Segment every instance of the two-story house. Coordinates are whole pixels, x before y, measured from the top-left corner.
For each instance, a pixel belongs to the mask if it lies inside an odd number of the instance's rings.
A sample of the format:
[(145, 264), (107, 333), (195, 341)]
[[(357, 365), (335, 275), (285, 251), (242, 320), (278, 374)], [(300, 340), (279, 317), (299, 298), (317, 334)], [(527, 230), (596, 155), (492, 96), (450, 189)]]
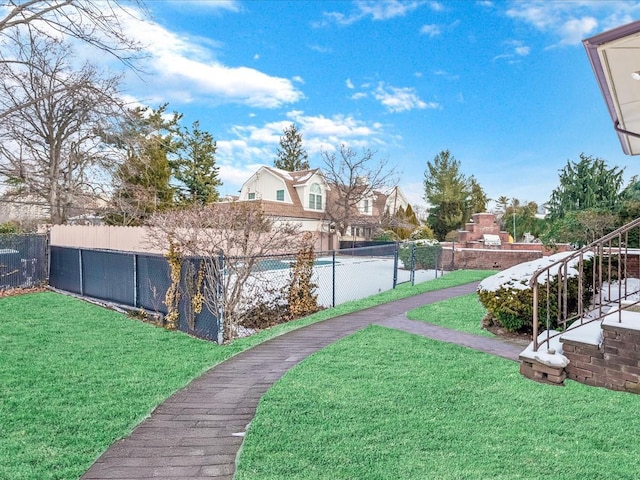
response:
[(319, 168), (294, 172), (286, 171), (263, 165), (242, 186), (238, 201), (260, 201), (265, 213), (285, 221), (299, 223), (303, 231), (313, 232), (317, 236), (316, 250), (330, 250), (339, 248), (338, 240), (351, 241), (370, 240), (380, 228), (380, 224), (385, 212), (393, 214), (401, 207), (406, 209), (408, 201), (398, 186), (387, 192), (374, 191), (362, 199), (353, 209), (350, 216), (350, 223), (342, 235), (335, 227), (330, 214), (331, 209), (340, 198), (340, 187), (329, 185)]
[(281, 220), (300, 224), (303, 231), (313, 232), (317, 237), (316, 250), (330, 250), (338, 248), (335, 232), (327, 215), (326, 208), (327, 197), (330, 189), (319, 169), (290, 172), (265, 166), (257, 170), (242, 186), (239, 197), (239, 201), (260, 201), (265, 213)]

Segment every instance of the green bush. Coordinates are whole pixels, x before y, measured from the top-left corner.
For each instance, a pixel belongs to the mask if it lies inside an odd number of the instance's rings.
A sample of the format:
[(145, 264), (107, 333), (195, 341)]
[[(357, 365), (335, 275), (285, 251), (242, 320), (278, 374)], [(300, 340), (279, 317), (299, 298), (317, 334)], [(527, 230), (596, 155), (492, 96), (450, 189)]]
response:
[(1, 223), (0, 224), (0, 234), (10, 234), (19, 233), (20, 230), (18, 225), (14, 222), (9, 221), (11, 222)]
[(417, 240), (412, 242), (406, 242), (400, 245), (398, 255), (403, 264), (403, 269), (410, 269), (412, 252), (415, 247), (415, 269), (435, 269), (439, 266), (438, 262), (442, 248), (438, 242), (434, 240)]
[[(523, 287), (506, 284), (496, 290), (479, 290), (478, 295), (480, 301), (497, 324), (512, 332), (527, 333), (533, 332), (533, 291), (528, 285), (528, 279), (522, 281)], [(549, 309), (549, 329), (557, 329), (562, 327), (558, 321), (559, 304), (557, 295), (558, 287), (558, 278), (556, 277), (551, 281), (548, 289), (543, 286), (538, 290), (538, 318), (543, 328), (547, 329), (547, 302)], [(569, 316), (577, 314), (578, 304), (578, 277), (567, 278), (567, 311)], [(584, 300), (587, 304), (591, 294), (590, 289), (584, 288)], [(560, 318), (560, 322), (564, 319)]]
[(387, 242), (392, 241), (398, 241), (399, 237), (398, 236), (394, 231), (390, 230), (384, 230), (378, 234), (372, 239), (375, 241), (383, 241)]
[(417, 228), (411, 233), (410, 238), (412, 240), (435, 239), (435, 235), (432, 229), (428, 225), (424, 225)]

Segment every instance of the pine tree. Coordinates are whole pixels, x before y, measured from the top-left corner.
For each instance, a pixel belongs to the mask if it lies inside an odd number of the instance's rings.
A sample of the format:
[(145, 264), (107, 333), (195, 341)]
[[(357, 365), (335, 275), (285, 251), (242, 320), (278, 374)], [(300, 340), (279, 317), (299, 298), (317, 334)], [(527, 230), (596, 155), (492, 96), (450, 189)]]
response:
[(218, 169), (215, 165), (215, 157), (217, 146), (210, 133), (200, 129), (199, 121), (195, 121), (192, 126), (191, 130), (181, 129), (178, 145), (178, 157), (170, 162), (173, 170), (173, 176), (181, 185), (178, 190), (178, 201), (182, 204), (190, 205), (195, 204), (203, 205), (217, 201), (218, 195), (217, 187), (222, 184), (218, 176)]
[(607, 168), (606, 162), (602, 159), (580, 154), (580, 162), (568, 161), (564, 168), (560, 172), (560, 185), (554, 190), (548, 203), (549, 211), (549, 218), (553, 220), (563, 218), (568, 212), (592, 209), (598, 209), (613, 210), (619, 206), (620, 198), (620, 190), (622, 186), (624, 170), (617, 167)]
[(277, 153), (277, 157), (274, 161), (274, 166), (279, 169), (289, 171), (297, 171), (309, 169), (308, 157), (307, 153), (302, 144), (302, 135), (294, 123), (284, 129), (283, 134), (280, 138), (280, 147)]
[(427, 162), (427, 169), (424, 175), (425, 199), (432, 205), (428, 221), (438, 240), (444, 240), (448, 232), (464, 226), (467, 203), (471, 192), (469, 182), (465, 176), (460, 172), (460, 164), (448, 150), (441, 152), (435, 157), (433, 162)]
[(174, 113), (170, 119), (165, 118), (166, 104), (155, 110), (147, 108), (138, 108), (131, 111), (126, 121), (120, 126), (119, 131), (111, 133), (108, 137), (112, 145), (123, 152), (124, 156), (123, 160), (117, 168), (114, 177), (114, 193), (112, 201), (112, 212), (105, 218), (109, 224), (129, 225), (138, 225), (144, 222), (145, 218), (155, 211), (163, 211), (173, 205), (174, 190), (170, 183), (171, 179), (171, 169), (168, 156), (175, 154), (177, 147), (175, 136), (181, 115)]

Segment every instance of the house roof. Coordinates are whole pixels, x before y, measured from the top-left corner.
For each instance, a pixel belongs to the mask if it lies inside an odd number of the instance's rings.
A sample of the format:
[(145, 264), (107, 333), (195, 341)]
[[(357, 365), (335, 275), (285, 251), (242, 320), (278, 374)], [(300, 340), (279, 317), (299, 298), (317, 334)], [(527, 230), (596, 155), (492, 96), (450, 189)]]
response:
[(584, 40), (583, 43), (624, 152), (629, 155), (640, 155), (640, 21), (635, 21)]
[[(329, 220), (331, 216), (326, 210), (326, 205), (334, 203), (338, 201), (340, 189), (328, 184), (322, 172), (318, 168), (300, 171), (291, 172), (263, 165), (254, 176), (262, 170), (282, 180), (288, 191), (292, 203), (260, 199), (255, 201), (261, 202), (263, 210), (266, 214), (285, 219), (302, 220), (306, 219), (319, 220)], [(352, 206), (351, 217), (351, 223), (358, 225), (369, 225), (376, 222), (384, 215), (387, 199), (393, 194), (404, 200), (404, 196), (397, 186), (388, 192), (372, 191), (371, 214), (360, 214), (357, 206)], [(298, 193), (297, 188), (307, 184), (315, 175), (324, 184), (326, 194), (325, 201), (325, 211), (306, 210)]]

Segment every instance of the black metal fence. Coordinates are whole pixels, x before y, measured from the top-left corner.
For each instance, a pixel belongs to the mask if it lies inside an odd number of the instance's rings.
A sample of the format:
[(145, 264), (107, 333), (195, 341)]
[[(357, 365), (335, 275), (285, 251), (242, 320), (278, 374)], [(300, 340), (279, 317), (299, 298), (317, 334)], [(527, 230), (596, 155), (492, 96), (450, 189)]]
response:
[[(52, 287), (84, 296), (138, 309), (164, 316), (170, 311), (165, 300), (167, 291), (172, 283), (169, 263), (165, 256), (116, 251), (96, 250), (50, 246), (50, 274), (49, 283)], [(179, 320), (178, 328), (192, 335), (220, 342), (221, 322), (205, 306), (199, 313), (194, 310), (189, 293), (190, 289), (188, 284), (193, 272), (198, 272), (200, 259), (191, 258), (183, 262), (182, 267), (180, 289), (182, 293), (178, 302)]]
[(46, 234), (0, 234), (0, 290), (12, 288), (26, 288), (46, 284), (48, 268), (48, 259), (47, 254), (48, 238)]
[[(102, 300), (165, 316), (170, 312), (166, 302), (167, 292), (172, 285), (170, 264), (164, 256), (157, 255), (51, 246), (49, 284), (55, 288), (84, 296)], [(441, 266), (440, 246), (423, 246), (408, 244), (390, 244), (316, 253), (313, 266), (312, 281), (318, 305), (327, 308), (396, 288), (398, 284), (420, 282), (438, 277)], [(251, 311), (261, 303), (280, 303), (287, 300), (284, 293), (291, 283), (292, 267), (297, 259), (295, 254), (260, 257), (253, 265), (251, 272), (242, 285), (246, 298), (237, 304), (247, 311)], [(203, 259), (188, 258), (182, 261), (179, 289), (179, 329), (196, 336), (220, 342), (224, 339), (222, 314), (213, 315), (206, 305), (197, 314), (191, 301), (194, 297), (193, 283)], [(224, 285), (233, 286), (233, 265), (245, 259), (220, 259), (226, 268), (220, 268)], [(208, 295), (215, 291), (219, 302), (227, 294), (218, 287), (208, 287)]]

